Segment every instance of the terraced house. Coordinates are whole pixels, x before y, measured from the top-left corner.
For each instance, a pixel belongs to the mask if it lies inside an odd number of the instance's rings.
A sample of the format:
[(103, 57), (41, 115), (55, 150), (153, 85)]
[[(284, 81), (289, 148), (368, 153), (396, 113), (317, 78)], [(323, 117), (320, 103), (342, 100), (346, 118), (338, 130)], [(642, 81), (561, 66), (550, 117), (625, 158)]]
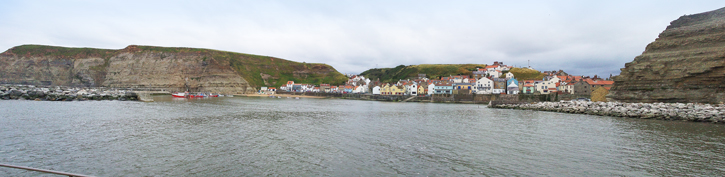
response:
[(453, 88), (452, 84), (448, 83), (441, 83), (433, 86), (435, 86), (435, 93), (438, 94), (452, 94), (453, 92), (452, 93)]

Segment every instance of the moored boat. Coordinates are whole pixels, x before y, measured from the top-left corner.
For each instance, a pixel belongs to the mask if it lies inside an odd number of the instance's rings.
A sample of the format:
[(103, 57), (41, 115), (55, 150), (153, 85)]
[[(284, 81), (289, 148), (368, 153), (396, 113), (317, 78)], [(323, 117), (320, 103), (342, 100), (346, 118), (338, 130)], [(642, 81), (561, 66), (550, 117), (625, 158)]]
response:
[(186, 91), (185, 93), (183, 93), (176, 92), (172, 94), (172, 97), (181, 98), (183, 98), (187, 96), (187, 95)]

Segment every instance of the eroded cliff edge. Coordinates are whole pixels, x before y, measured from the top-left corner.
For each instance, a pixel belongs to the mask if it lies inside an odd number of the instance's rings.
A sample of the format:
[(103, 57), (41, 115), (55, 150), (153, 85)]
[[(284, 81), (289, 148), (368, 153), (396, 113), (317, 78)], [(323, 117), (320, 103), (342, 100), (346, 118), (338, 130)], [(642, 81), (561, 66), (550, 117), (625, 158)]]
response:
[(658, 37), (654, 42), (648, 44), (644, 52), (622, 68), (620, 75), (614, 78), (615, 82), (608, 97), (618, 101), (629, 102), (679, 102), (718, 103), (725, 102), (725, 8), (698, 14), (683, 16), (671, 23)]
[(189, 91), (217, 92), (231, 94), (253, 93), (261, 86), (278, 86), (287, 81), (306, 82), (314, 83), (325, 82), (333, 84), (345, 82), (346, 78), (329, 65), (302, 63), (271, 57), (205, 49), (143, 46), (132, 45), (120, 50), (116, 50), (85, 48), (72, 48), (36, 45), (22, 45), (10, 49), (0, 54), (0, 83), (7, 84), (25, 84), (71, 86), (126, 88), (141, 88), (164, 89), (172, 91)]

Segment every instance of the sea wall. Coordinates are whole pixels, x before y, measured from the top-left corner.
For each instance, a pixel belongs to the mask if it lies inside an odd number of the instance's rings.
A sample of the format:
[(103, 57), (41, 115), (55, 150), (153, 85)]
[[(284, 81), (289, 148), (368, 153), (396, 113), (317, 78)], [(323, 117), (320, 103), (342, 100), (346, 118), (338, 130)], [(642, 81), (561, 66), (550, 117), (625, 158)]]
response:
[(4, 85), (0, 87), (0, 100), (25, 100), (48, 101), (75, 101), (98, 100), (118, 100), (122, 101), (131, 100), (139, 100), (136, 92), (127, 90), (96, 88), (87, 88), (55, 87), (40, 87), (20, 85)]
[(701, 122), (707, 122), (722, 123), (725, 118), (725, 105), (721, 104), (714, 105), (708, 104), (680, 103), (633, 103), (611, 102), (596, 102), (574, 101), (561, 101), (557, 102), (544, 102), (534, 103), (512, 104), (492, 104), (488, 106), (491, 108), (516, 109), (525, 110), (531, 110), (583, 114), (606, 116), (635, 118), (648, 119), (679, 120)]

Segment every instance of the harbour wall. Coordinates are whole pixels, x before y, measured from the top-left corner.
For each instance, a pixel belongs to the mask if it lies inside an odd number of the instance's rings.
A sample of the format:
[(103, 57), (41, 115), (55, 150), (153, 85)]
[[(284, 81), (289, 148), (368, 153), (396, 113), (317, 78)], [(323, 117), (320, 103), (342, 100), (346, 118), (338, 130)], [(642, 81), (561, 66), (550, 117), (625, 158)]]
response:
[(700, 122), (724, 123), (725, 115), (725, 105), (721, 104), (716, 105), (706, 104), (684, 103), (632, 103), (610, 102), (565, 101), (557, 102), (520, 103), (492, 102), (488, 107), (493, 108), (530, 110), (582, 114), (619, 117), (624, 117), (646, 119), (677, 120)]
[(151, 95), (162, 93), (169, 93), (162, 91), (143, 91), (119, 89), (97, 88), (76, 88), (59, 86), (53, 87), (38, 87), (30, 85), (2, 85), (0, 88), (0, 100), (25, 100), (48, 101), (75, 101), (98, 100), (117, 100), (124, 101), (128, 100), (133, 101), (153, 101)]

